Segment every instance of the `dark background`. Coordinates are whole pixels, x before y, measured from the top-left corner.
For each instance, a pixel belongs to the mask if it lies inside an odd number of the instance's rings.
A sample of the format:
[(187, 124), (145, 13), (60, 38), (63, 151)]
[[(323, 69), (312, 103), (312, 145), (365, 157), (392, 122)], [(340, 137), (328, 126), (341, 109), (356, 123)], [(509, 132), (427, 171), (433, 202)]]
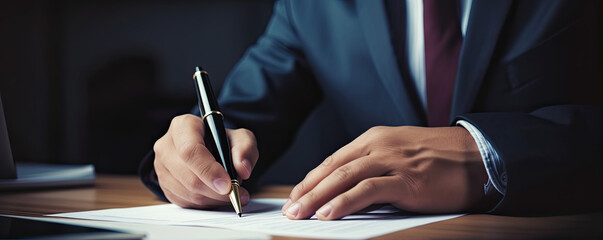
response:
[[(134, 174), (141, 159), (151, 148), (155, 140), (165, 132), (172, 117), (188, 112), (196, 102), (191, 78), (194, 65), (201, 65), (210, 72), (215, 90), (219, 91), (224, 78), (249, 45), (253, 44), (263, 31), (272, 11), (273, 0), (215, 0), (159, 0), (137, 1), (133, 0), (81, 1), (24, 0), (20, 1), (1, 1), (0, 6), (0, 86), (14, 158), (19, 162), (36, 162), (78, 164), (94, 163), (98, 173)], [(286, 153), (264, 181), (271, 183), (296, 183), (340, 143), (332, 143), (320, 136), (329, 129), (328, 119), (321, 118), (320, 107), (300, 131), (300, 136), (290, 151)]]

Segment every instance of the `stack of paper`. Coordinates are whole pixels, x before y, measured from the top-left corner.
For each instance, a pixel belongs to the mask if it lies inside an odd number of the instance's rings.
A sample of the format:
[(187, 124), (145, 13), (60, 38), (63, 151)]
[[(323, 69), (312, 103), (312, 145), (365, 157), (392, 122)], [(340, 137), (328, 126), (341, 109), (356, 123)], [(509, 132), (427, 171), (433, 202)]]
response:
[(258, 232), (273, 235), (316, 238), (361, 239), (374, 237), (433, 222), (445, 220), (457, 217), (462, 215), (410, 215), (391, 207), (351, 215), (339, 220), (329, 221), (321, 221), (313, 217), (307, 220), (290, 220), (281, 214), (281, 207), (287, 199), (253, 199), (244, 209), (244, 214), (241, 218), (236, 215), (231, 208), (227, 208), (209, 211), (203, 210), (184, 209), (172, 204), (129, 208), (113, 209), (68, 213), (48, 215), (55, 217), (63, 217), (85, 219), (138, 223), (217, 227), (245, 231)]
[(17, 179), (0, 179), (0, 191), (14, 190), (21, 189), (39, 188), (58, 187), (75, 186), (90, 185), (94, 184), (95, 174), (93, 165), (58, 165), (31, 163), (16, 163)]

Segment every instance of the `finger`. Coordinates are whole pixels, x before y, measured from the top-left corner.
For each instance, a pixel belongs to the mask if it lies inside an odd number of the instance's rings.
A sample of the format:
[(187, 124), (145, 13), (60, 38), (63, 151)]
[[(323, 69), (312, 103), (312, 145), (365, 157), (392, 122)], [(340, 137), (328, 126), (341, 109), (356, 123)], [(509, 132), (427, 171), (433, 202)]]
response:
[[(166, 156), (177, 156), (174, 146), (169, 146), (163, 148), (162, 154), (165, 156), (159, 160), (156, 160), (156, 171), (167, 173), (168, 177), (162, 178), (162, 186), (166, 184), (165, 182), (173, 179), (177, 182), (168, 183), (172, 186), (178, 185), (183, 187), (187, 193), (201, 194), (210, 198), (226, 202), (228, 201), (228, 197), (217, 193), (203, 182), (199, 178), (189, 167), (190, 166), (182, 161), (171, 161), (168, 163), (164, 163)], [(186, 197), (182, 194), (178, 194), (182, 197)], [(180, 193), (180, 191), (175, 191), (175, 193)], [(164, 144), (172, 144), (171, 142)]]
[(188, 208), (209, 209), (214, 208), (218, 206), (223, 206), (231, 204), (228, 199), (221, 199), (219, 200), (211, 198), (201, 194), (195, 193), (188, 191), (181, 185), (174, 185), (168, 190), (182, 201), (185, 201)]
[[(337, 151), (328, 157), (317, 167), (308, 173), (302, 181), (294, 187), (292, 191), (289, 196), (289, 203), (293, 203), (297, 201), (300, 197), (304, 195), (311, 190), (321, 181), (330, 174), (336, 169), (341, 166), (356, 158), (361, 156), (351, 142)], [(290, 204), (286, 204), (282, 207), (283, 212), (288, 208)]]
[(165, 189), (162, 187), (163, 192), (166, 197), (168, 200), (170, 202), (177, 205), (178, 206), (184, 208), (193, 208), (194, 206), (194, 204), (193, 204), (188, 201), (187, 201), (175, 194), (167, 188)]
[[(322, 164), (317, 167), (307, 174), (305, 178), (299, 184), (295, 186), (290, 195), (291, 202), (295, 202), (300, 197), (315, 187), (318, 183), (335, 169), (350, 161), (370, 154), (370, 147), (374, 140), (379, 138), (383, 133), (388, 131), (388, 127), (373, 127), (348, 144), (338, 150), (333, 154), (325, 159)], [(283, 208), (283, 211), (287, 205), (286, 204)]]
[(239, 190), (241, 204), (244, 206), (248, 204), (250, 201), (250, 196), (249, 191), (242, 187), (240, 187)]
[[(203, 138), (204, 131), (204, 127), (203, 120), (195, 115), (189, 114), (185, 114), (173, 118), (171, 122), (168, 130), (168, 134), (173, 137), (175, 136), (179, 136), (178, 138), (174, 138), (174, 144), (181, 145), (189, 142), (204, 143)], [(191, 134), (196, 133), (198, 134)]]
[(239, 176), (240, 177), (245, 180), (249, 178), (254, 167), (257, 162), (259, 155), (254, 134), (250, 131), (246, 129), (238, 129), (234, 130), (227, 130), (229, 141), (231, 147), (233, 162), (235, 168)]
[[(207, 190), (197, 191), (191, 191), (183, 185), (180, 181), (173, 177), (175, 175), (169, 174), (161, 178), (161, 187), (164, 192), (169, 191), (171, 195), (166, 194), (166, 198), (171, 202), (174, 202), (173, 199), (177, 201), (179, 206), (184, 206), (191, 208), (196, 208), (205, 209), (217, 206), (229, 205), (231, 200), (225, 195), (219, 195), (210, 190), (207, 186), (202, 186)], [(250, 199), (248, 190), (240, 187), (240, 197), (242, 205), (247, 205)], [(156, 167), (161, 171), (165, 171), (161, 165)]]
[(338, 195), (348, 190), (365, 179), (383, 175), (388, 171), (387, 167), (379, 161), (375, 161), (376, 156), (369, 155), (350, 162), (336, 169), (323, 180), (314, 188), (298, 199), (286, 212), (287, 217), (291, 219), (303, 219), (311, 217), (319, 207), (323, 206), (324, 204)]
[(393, 191), (393, 189), (399, 189), (401, 184), (400, 178), (396, 176), (385, 176), (366, 179), (362, 181), (350, 190), (343, 193), (336, 197), (328, 203), (321, 207), (316, 213), (317, 218), (321, 220), (328, 220), (339, 219), (350, 214), (357, 212), (375, 203), (382, 203), (395, 202), (398, 197), (405, 194), (398, 191)]
[(281, 210), (284, 216), (288, 214), (286, 212), (293, 202), (294, 204), (299, 198), (307, 193), (311, 190), (323, 179), (335, 169), (340, 166), (346, 163), (347, 159), (345, 154), (351, 149), (345, 147), (340, 149), (325, 159), (322, 164), (317, 167), (309, 172), (300, 183), (297, 184), (292, 190), (287, 201), (283, 206)]
[(203, 123), (201, 119), (193, 115), (188, 114), (174, 118), (170, 132), (176, 153), (179, 159), (183, 161), (193, 172), (196, 176), (214, 191), (222, 195), (229, 193), (231, 180), (222, 166), (215, 160), (213, 156), (205, 146), (203, 139)]
[(156, 171), (168, 172), (168, 174), (163, 174), (160, 180), (162, 189), (168, 189), (173, 193), (181, 198), (186, 200), (198, 206), (209, 205), (214, 206), (219, 205), (223, 205), (229, 202), (229, 196), (217, 194), (198, 179), (196, 175), (186, 167), (179, 167), (177, 163), (175, 163), (171, 166), (171, 170), (162, 165), (156, 165)]

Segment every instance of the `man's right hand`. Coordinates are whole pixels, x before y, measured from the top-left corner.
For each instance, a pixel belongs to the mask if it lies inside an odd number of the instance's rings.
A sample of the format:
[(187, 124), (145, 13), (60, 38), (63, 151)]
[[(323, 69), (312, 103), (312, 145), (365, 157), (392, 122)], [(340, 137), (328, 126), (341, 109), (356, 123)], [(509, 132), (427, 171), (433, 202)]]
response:
[[(214, 158), (205, 146), (204, 139), (204, 125), (202, 119), (194, 115), (187, 114), (174, 117), (166, 134), (154, 143), (155, 158), (154, 166), (162, 190), (169, 201), (179, 206), (187, 208), (209, 208), (217, 206), (230, 204), (228, 196), (231, 180), (229, 176), (224, 169)], [(230, 130), (226, 129), (231, 148), (233, 163), (240, 178), (244, 180), (249, 178), (258, 158), (259, 154), (257, 149), (255, 137), (252, 132), (246, 129)], [(246, 205), (249, 201), (249, 192), (245, 189), (240, 187), (240, 196), (242, 204)]]

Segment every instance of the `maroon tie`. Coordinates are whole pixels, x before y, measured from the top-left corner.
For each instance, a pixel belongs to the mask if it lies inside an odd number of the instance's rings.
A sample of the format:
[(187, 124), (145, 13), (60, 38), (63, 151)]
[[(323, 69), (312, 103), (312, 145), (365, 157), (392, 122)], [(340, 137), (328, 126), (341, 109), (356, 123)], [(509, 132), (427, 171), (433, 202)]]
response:
[(452, 98), (460, 51), (462, 44), (462, 38), (456, 0), (424, 0), (424, 28), (425, 50), (426, 89), (427, 105), (427, 117), (429, 126), (448, 126), (449, 120)]

